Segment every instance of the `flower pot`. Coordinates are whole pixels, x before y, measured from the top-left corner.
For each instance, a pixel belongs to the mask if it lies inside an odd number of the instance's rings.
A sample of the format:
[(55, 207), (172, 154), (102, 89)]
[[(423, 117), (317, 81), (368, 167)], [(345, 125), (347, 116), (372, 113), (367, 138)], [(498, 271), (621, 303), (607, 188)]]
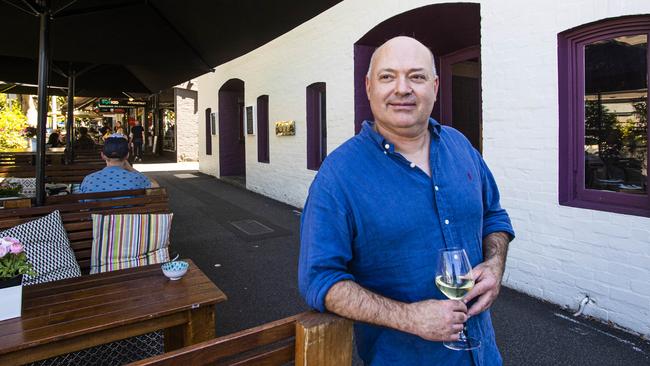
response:
[(0, 299), (3, 299), (0, 302), (0, 321), (21, 316), (22, 304), (22, 274), (6, 280), (0, 280)]

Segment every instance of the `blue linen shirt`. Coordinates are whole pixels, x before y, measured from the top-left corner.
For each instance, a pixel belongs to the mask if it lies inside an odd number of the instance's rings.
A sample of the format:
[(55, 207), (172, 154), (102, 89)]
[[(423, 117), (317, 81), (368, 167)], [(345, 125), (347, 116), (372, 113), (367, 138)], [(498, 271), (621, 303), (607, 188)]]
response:
[(129, 171), (122, 168), (113, 166), (114, 167), (106, 167), (85, 177), (79, 189), (80, 193), (102, 192), (137, 189), (148, 188), (151, 186), (151, 182), (146, 176), (139, 172)]
[[(361, 132), (331, 153), (323, 163), (310, 188), (301, 221), (301, 247), (299, 263), (299, 288), (308, 305), (322, 312), (326, 310), (323, 300), (332, 285), (343, 280), (351, 280), (374, 292), (395, 300), (408, 303), (429, 299), (447, 299), (434, 284), (438, 250), (447, 247), (461, 247), (465, 249), (474, 267), (483, 261), (482, 239), (490, 233), (505, 232), (515, 237), (508, 215), (499, 202), (499, 193), (494, 178), (480, 155), (460, 132), (429, 119), (431, 177), (394, 150), (394, 146), (373, 129), (373, 122), (364, 122)], [(477, 366), (502, 364), (488, 310), (469, 319), (467, 323), (468, 334), (481, 339), (482, 346), (474, 351), (455, 351), (445, 348), (441, 342), (432, 342), (404, 332), (359, 322), (354, 325), (358, 354), (369, 365), (471, 365), (473, 361)]]

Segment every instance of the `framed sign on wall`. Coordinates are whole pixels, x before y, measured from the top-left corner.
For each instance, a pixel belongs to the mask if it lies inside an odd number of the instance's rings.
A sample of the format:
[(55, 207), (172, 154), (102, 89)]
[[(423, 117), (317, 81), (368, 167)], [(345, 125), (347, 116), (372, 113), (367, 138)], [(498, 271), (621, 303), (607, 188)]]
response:
[(217, 118), (217, 114), (216, 112), (212, 112), (210, 115), (210, 119), (211, 133), (213, 135), (217, 135), (217, 129), (216, 124)]
[(255, 133), (255, 119), (254, 106), (248, 106), (246, 107), (245, 108), (246, 126), (246, 131), (248, 135), (254, 135)]

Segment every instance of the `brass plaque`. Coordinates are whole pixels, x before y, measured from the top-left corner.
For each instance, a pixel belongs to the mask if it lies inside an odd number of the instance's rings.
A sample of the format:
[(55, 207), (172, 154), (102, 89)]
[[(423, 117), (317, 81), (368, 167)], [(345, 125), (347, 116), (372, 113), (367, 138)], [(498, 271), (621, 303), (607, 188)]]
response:
[(294, 136), (295, 134), (295, 121), (279, 121), (275, 123), (275, 127), (276, 135), (279, 136)]

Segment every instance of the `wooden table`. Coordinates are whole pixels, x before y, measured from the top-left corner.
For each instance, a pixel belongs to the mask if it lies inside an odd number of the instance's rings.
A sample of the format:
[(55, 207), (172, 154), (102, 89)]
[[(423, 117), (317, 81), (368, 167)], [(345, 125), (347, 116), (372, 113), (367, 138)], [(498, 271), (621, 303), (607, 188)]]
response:
[(191, 264), (188, 273), (179, 281), (171, 281), (164, 276), (159, 264), (53, 282), (23, 288), (23, 317), (0, 321), (0, 365), (10, 365), (27, 363), (158, 330), (165, 329), (165, 350), (168, 351), (201, 342), (215, 337), (215, 304), (227, 300), (226, 295), (206, 277), (191, 260), (186, 260)]

